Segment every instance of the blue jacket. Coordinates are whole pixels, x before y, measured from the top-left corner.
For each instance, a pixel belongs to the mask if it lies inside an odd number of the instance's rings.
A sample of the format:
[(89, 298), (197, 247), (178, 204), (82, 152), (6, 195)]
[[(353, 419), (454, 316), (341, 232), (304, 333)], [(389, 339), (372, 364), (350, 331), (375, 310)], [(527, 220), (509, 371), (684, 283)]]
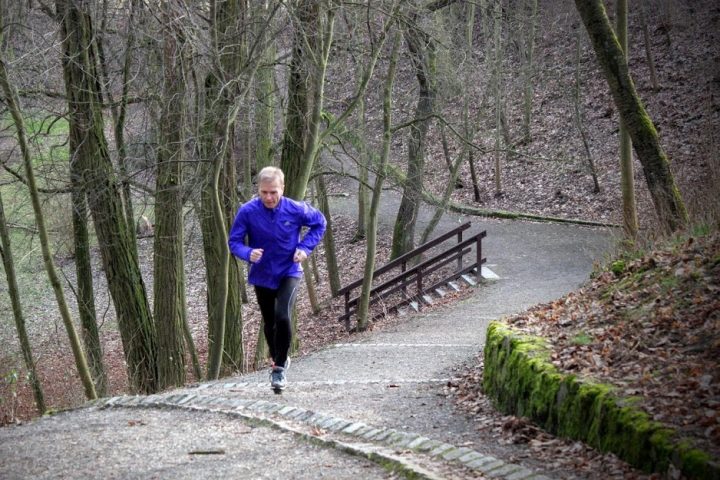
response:
[[(262, 258), (257, 262), (250, 265), (248, 276), (248, 283), (268, 288), (277, 289), (281, 280), (286, 277), (301, 277), (303, 273), (302, 264), (292, 261), (296, 249), (302, 249), (309, 256), (321, 239), (326, 228), (326, 219), (320, 211), (303, 202), (299, 202), (286, 197), (281, 197), (279, 204), (273, 209), (266, 208), (258, 196), (240, 206), (229, 234), (229, 247), (232, 254), (241, 259), (250, 262), (250, 254), (253, 249), (260, 248), (264, 250)], [(300, 239), (301, 227), (308, 227), (308, 231)], [(248, 243), (244, 243), (247, 235)]]

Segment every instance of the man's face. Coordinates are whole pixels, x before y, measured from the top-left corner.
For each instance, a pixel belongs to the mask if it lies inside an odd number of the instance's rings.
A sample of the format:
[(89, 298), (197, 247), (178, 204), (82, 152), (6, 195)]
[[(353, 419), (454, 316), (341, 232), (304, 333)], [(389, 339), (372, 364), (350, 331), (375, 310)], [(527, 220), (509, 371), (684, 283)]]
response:
[(278, 179), (274, 179), (271, 181), (263, 181), (258, 186), (259, 195), (265, 207), (272, 209), (277, 206), (283, 193), (283, 187)]

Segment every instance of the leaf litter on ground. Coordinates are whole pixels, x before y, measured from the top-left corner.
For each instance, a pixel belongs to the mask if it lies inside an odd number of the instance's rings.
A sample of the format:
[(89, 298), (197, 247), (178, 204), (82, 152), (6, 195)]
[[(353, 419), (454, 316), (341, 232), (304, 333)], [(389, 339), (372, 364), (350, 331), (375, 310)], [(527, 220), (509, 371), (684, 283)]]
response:
[[(674, 428), (684, 437), (716, 459), (720, 456), (720, 296), (720, 233), (690, 237), (635, 256), (625, 255), (597, 272), (582, 288), (554, 301), (537, 306), (504, 320), (520, 333), (544, 338), (551, 350), (551, 361), (561, 372), (572, 373), (582, 378), (613, 385), (618, 396), (631, 397), (655, 420)], [(486, 414), (488, 401), (482, 393), (482, 361), (447, 387), (447, 392), (462, 409), (479, 418), (479, 428), (493, 428), (504, 430), (506, 441), (528, 444), (531, 449), (564, 442), (537, 431), (527, 420), (509, 416), (500, 425)]]

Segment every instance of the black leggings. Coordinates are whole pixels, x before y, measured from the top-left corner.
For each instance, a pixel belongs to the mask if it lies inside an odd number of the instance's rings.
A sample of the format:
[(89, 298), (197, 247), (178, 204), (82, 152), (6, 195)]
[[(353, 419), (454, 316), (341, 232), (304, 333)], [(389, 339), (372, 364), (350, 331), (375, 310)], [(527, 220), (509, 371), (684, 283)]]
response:
[(296, 297), (297, 285), (300, 279), (293, 277), (287, 277), (281, 280), (278, 290), (259, 286), (255, 286), (256, 297), (260, 308), (264, 323), (264, 332), (274, 364), (282, 367), (287, 359), (292, 337), (291, 316), (292, 308)]

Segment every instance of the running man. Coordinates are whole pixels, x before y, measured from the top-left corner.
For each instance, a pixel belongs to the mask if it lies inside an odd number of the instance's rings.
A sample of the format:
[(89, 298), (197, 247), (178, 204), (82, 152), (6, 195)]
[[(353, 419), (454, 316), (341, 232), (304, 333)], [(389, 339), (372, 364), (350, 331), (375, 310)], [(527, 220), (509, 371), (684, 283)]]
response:
[[(321, 212), (306, 203), (283, 197), (284, 183), (284, 173), (277, 167), (265, 167), (257, 175), (258, 195), (240, 207), (229, 234), (229, 247), (232, 254), (249, 263), (248, 281), (254, 288), (264, 323), (264, 332), (272, 359), (271, 386), (277, 393), (287, 386), (286, 372), (290, 363), (288, 354), (292, 339), (291, 314), (299, 282), (303, 274), (301, 263), (308, 257), (320, 241), (326, 228), (326, 220)], [(309, 227), (305, 235), (301, 238), (302, 227)]]

